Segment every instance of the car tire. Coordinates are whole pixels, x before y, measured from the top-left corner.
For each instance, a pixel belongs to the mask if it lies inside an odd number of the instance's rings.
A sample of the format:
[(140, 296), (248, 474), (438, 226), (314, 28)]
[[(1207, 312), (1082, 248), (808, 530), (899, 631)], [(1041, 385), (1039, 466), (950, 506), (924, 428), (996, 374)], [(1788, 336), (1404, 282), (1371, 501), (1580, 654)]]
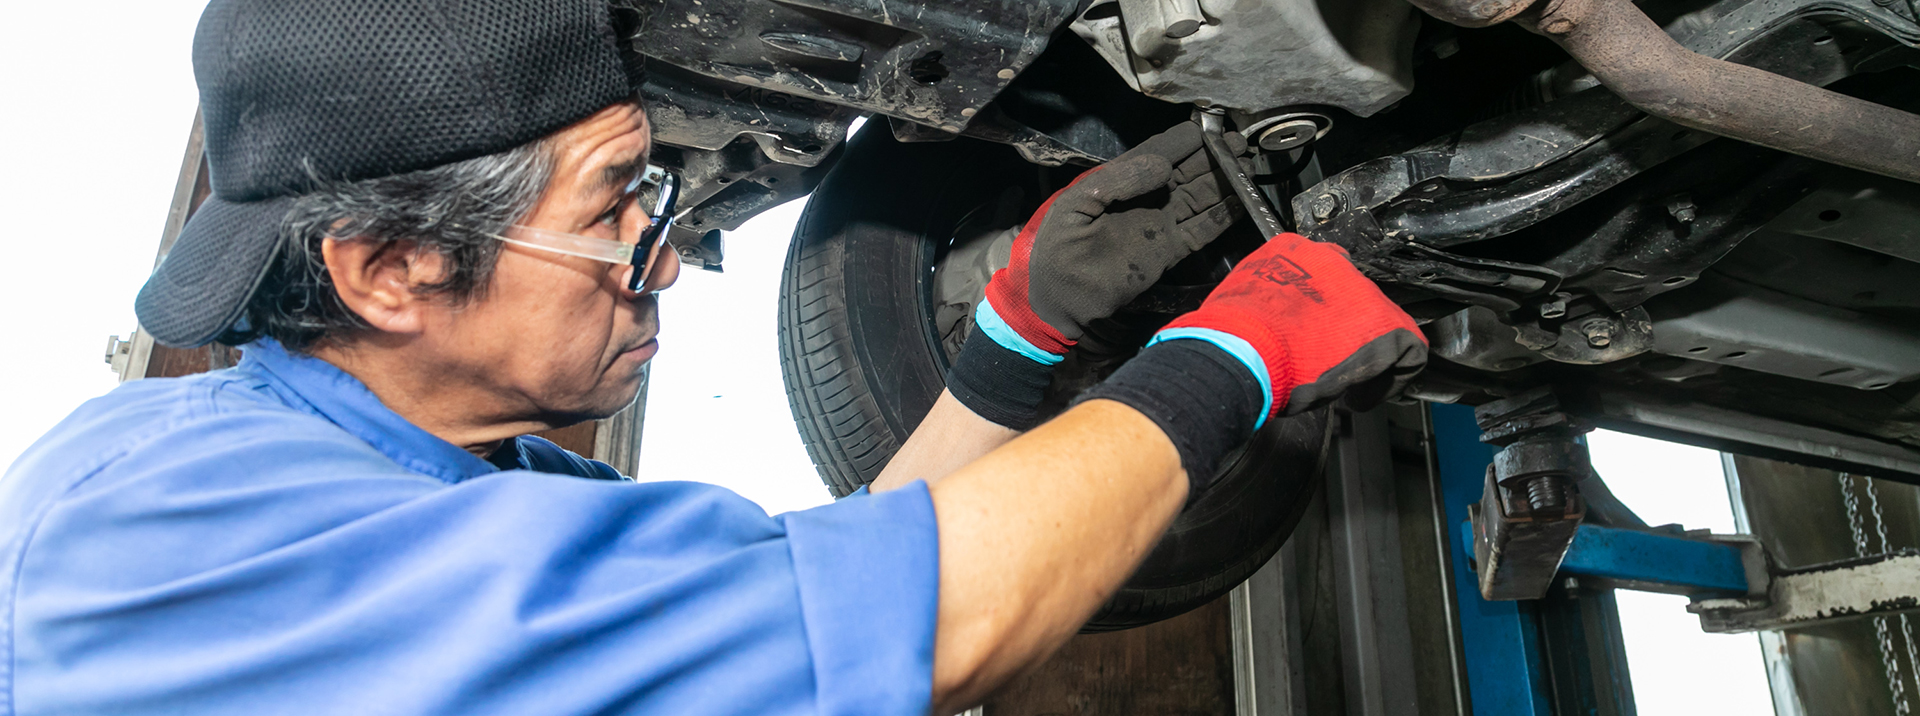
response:
[[(1010, 233), (1050, 191), (1070, 179), (1073, 171), (1029, 165), (1007, 146), (966, 139), (929, 143), (899, 143), (878, 119), (850, 140), (837, 164), (811, 196), (791, 242), (783, 277), (778, 322), (782, 369), (792, 411), (810, 456), (834, 496), (843, 496), (874, 480), (941, 394), (949, 360), (971, 326), (971, 306), (990, 271), (976, 266), (954, 280), (961, 255), (977, 263), (984, 242), (1009, 243)], [(1274, 420), (1226, 461), (1214, 486), (1180, 514), (1137, 571), (1083, 629), (1090, 632), (1123, 629), (1173, 617), (1218, 598), (1254, 572), (1277, 551), (1300, 518), (1316, 484), (1327, 436), (1324, 412)]]

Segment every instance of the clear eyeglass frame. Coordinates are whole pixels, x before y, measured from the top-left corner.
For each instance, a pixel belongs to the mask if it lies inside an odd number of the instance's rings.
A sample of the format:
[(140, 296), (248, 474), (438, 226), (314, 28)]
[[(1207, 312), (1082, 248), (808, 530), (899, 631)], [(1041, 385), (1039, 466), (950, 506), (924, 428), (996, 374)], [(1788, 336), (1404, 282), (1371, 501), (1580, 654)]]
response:
[(650, 164), (639, 172), (622, 192), (622, 204), (630, 197), (640, 206), (649, 206), (650, 224), (642, 231), (638, 241), (634, 244), (520, 225), (510, 226), (505, 235), (492, 235), (496, 239), (513, 245), (620, 265), (627, 265), (633, 268), (628, 281), (628, 290), (642, 293), (652, 263), (650, 259), (666, 237), (674, 221), (680, 182), (678, 175), (665, 168)]

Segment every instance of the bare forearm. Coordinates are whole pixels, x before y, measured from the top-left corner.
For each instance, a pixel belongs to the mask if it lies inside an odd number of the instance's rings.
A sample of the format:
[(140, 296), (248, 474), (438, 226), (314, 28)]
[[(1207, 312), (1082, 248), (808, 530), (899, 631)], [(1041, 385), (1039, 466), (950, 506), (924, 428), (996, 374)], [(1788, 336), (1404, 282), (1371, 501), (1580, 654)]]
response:
[(979, 417), (944, 389), (932, 409), (870, 487), (871, 492), (891, 490), (918, 480), (926, 480), (930, 485), (1014, 439), (1021, 433)]
[(934, 701), (945, 713), (975, 703), (999, 683), (1055, 651), (1132, 572), (1184, 503), (1188, 483), (1173, 445), (1155, 423), (1132, 408), (1116, 402), (1096, 400), (1084, 404), (953, 473), (931, 487), (940, 533), (941, 582), (934, 664)]

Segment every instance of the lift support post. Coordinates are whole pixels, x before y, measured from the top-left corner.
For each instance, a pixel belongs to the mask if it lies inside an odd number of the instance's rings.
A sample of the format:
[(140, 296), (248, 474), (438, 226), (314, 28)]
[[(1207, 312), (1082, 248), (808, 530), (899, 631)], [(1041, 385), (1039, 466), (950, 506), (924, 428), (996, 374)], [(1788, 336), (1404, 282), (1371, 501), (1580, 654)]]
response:
[[(1504, 568), (1488, 590), (1489, 536), (1502, 534), (1485, 523), (1490, 494), (1514, 506), (1516, 490), (1502, 489), (1497, 448), (1482, 441), (1490, 421), (1462, 406), (1430, 405), (1436, 466), (1447, 512), (1465, 672), (1473, 714), (1633, 713), (1632, 697), (1611, 590), (1624, 589), (1690, 596), (1688, 611), (1699, 615), (1703, 631), (1714, 633), (1764, 632), (1768, 634), (1920, 611), (1920, 551), (1908, 549), (1805, 566), (1805, 554), (1779, 559), (1769, 551), (1784, 547), (1748, 534), (1717, 535), (1670, 526), (1647, 528), (1608, 495), (1594, 494), (1595, 506), (1611, 501), (1615, 506), (1582, 516), (1565, 541), (1548, 546), (1554, 553), (1528, 549), (1545, 544), (1508, 538), (1497, 545)], [(1585, 477), (1570, 469), (1583, 490), (1605, 491), (1589, 470)], [(1567, 619), (1569, 602), (1583, 600), (1584, 618)], [(1603, 600), (1602, 612), (1596, 622), (1594, 602)]]

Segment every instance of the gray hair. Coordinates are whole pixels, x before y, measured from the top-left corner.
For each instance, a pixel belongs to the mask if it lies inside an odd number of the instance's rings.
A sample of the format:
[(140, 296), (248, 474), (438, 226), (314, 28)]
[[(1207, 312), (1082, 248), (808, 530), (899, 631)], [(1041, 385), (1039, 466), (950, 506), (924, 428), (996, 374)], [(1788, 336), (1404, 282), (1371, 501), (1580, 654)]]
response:
[(408, 239), (444, 258), (446, 271), (439, 280), (413, 287), (417, 295), (438, 295), (458, 306), (483, 296), (498, 257), (500, 241), (492, 238), (530, 211), (548, 183), (554, 164), (551, 149), (543, 139), (504, 152), (399, 175), (356, 181), (315, 180), (315, 189), (298, 198), (281, 223), (277, 258), (244, 309), (242, 322), (219, 337), (220, 342), (236, 346), (263, 337), (273, 338), (292, 351), (306, 352), (315, 346), (371, 327), (340, 299), (322, 256), (322, 241), (330, 236), (385, 243)]

